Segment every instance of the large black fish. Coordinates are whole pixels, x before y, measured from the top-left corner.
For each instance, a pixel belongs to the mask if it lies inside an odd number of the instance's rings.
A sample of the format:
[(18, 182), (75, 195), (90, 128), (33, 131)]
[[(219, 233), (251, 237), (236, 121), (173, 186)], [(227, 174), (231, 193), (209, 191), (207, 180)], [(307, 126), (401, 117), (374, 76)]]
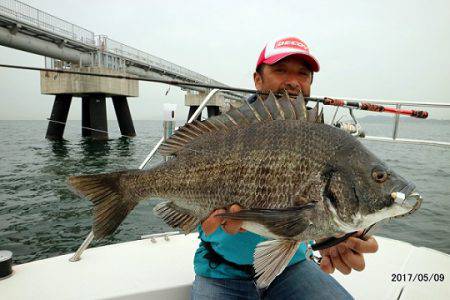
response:
[(181, 128), (161, 147), (160, 152), (165, 155), (174, 155), (173, 159), (147, 170), (131, 170), (107, 174), (76, 176), (69, 178), (69, 183), (77, 193), (91, 200), (94, 204), (94, 236), (99, 238), (112, 234), (127, 215), (140, 201), (154, 197), (167, 199), (153, 210), (170, 225), (190, 233), (215, 209), (226, 207), (236, 203), (243, 207), (242, 212), (225, 214), (226, 217), (243, 220), (243, 228), (271, 239), (258, 245), (255, 251), (254, 264), (259, 287), (267, 286), (286, 266), (302, 241), (325, 238), (367, 227), (381, 220), (414, 212), (420, 205), (420, 197), (412, 206), (406, 201), (398, 201), (403, 194), (407, 198), (413, 194), (414, 186), (397, 174), (362, 145), (356, 138), (341, 130), (316, 121), (321, 118), (309, 118), (302, 94), (293, 100), (287, 95), (278, 99), (272, 94), (265, 100), (259, 99), (255, 102), (201, 122), (196, 121)]

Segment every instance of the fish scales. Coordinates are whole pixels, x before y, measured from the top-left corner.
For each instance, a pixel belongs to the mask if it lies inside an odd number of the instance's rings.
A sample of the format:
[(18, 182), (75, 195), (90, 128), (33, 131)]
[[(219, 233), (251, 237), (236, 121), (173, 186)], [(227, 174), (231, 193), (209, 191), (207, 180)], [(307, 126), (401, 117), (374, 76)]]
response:
[[(155, 196), (172, 200), (183, 208), (191, 209), (199, 216), (203, 217), (209, 214), (213, 209), (226, 207), (236, 202), (247, 208), (280, 208), (293, 206), (291, 200), (300, 186), (318, 173), (327, 158), (332, 157), (333, 149), (339, 146), (325, 143), (335, 143), (339, 140), (326, 140), (332, 130), (341, 135), (341, 131), (324, 125), (289, 120), (285, 121), (279, 120), (262, 125), (258, 124), (232, 131), (206, 134), (178, 153), (177, 157), (162, 167), (150, 172), (155, 176), (153, 180), (163, 183), (154, 187)], [(305, 138), (309, 136), (314, 138)]]

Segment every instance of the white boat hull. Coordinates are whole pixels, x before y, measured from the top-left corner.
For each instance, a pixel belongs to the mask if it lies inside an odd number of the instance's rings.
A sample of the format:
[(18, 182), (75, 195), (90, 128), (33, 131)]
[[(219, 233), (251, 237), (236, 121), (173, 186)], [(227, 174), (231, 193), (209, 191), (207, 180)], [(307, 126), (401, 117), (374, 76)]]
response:
[[(168, 242), (162, 237), (153, 242), (147, 239), (88, 249), (84, 252), (81, 260), (77, 262), (68, 261), (72, 254), (32, 262), (12, 267), (14, 271), (12, 276), (0, 281), (0, 299), (7, 299), (139, 299), (189, 299), (192, 282), (194, 277), (193, 257), (198, 244), (197, 234), (170, 236)], [(450, 256), (437, 251), (386, 238), (378, 237), (379, 251), (374, 254), (366, 254), (366, 269), (362, 272), (353, 271), (350, 275), (342, 275), (337, 270), (333, 276), (357, 299), (396, 299), (402, 290), (401, 299), (450, 299), (449, 273), (450, 267)], [(444, 280), (436, 282), (434, 279), (429, 282), (409, 281), (408, 274), (444, 274)], [(406, 274), (406, 281), (392, 282), (393, 274)]]

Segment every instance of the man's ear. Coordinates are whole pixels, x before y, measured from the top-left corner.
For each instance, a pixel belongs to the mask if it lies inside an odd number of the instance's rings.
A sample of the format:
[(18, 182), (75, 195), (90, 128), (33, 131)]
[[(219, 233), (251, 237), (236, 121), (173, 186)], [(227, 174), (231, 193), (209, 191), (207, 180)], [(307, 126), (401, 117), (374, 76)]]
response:
[(262, 78), (261, 74), (257, 73), (259, 72), (254, 72), (254, 75), (253, 73), (255, 88), (258, 90), (262, 90), (263, 83), (262, 82)]

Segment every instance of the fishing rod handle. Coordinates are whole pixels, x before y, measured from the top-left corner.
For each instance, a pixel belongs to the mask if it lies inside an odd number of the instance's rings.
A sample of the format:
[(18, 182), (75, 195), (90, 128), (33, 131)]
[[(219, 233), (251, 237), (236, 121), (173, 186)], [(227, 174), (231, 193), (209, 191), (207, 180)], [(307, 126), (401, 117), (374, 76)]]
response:
[(429, 112), (425, 111), (412, 110), (411, 115), (413, 117), (422, 119), (426, 119), (428, 117), (428, 113)]

